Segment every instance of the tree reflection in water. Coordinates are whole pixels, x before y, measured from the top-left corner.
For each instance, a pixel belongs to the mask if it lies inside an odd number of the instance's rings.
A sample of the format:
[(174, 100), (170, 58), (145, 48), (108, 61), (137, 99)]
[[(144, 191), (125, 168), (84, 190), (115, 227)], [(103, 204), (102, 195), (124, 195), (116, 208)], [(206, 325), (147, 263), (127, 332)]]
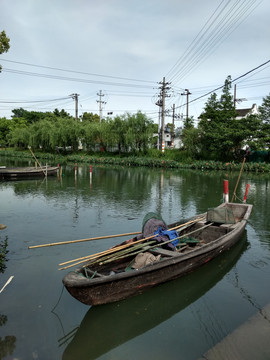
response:
[[(3, 338), (1, 336), (0, 339), (0, 360), (4, 359), (7, 356), (12, 354), (15, 349), (16, 345), (16, 338), (17, 337), (8, 335)], [(8, 238), (7, 235), (3, 241), (1, 241), (1, 236), (0, 239), (0, 273), (4, 273), (4, 272), (6, 268), (6, 263), (7, 259), (6, 256), (8, 252), (7, 248), (8, 244)], [(4, 315), (0, 314), (0, 327), (6, 324), (8, 319), (6, 315)]]

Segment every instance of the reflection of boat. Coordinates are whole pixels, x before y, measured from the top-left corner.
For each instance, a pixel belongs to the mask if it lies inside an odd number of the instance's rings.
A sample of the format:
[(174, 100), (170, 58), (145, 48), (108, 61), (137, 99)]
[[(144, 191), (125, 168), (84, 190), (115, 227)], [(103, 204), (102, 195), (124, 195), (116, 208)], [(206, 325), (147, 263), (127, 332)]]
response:
[(38, 168), (32, 167), (0, 167), (0, 179), (10, 179), (25, 178), (43, 176), (47, 176), (54, 175), (57, 173), (58, 167), (47, 166), (43, 166)]
[(201, 297), (221, 280), (231, 269), (237, 262), (246, 249), (248, 244), (245, 237), (228, 252), (215, 259), (199, 270), (187, 276), (162, 285), (154, 288), (144, 294), (115, 303), (91, 307), (86, 314), (73, 338), (64, 351), (62, 358), (64, 360), (88, 360), (95, 359), (106, 353), (116, 347), (140, 335), (162, 323), (188, 306)]
[[(140, 293), (146, 289), (179, 277), (190, 272), (214, 258), (232, 246), (240, 239), (252, 209), (252, 205), (232, 203), (224, 203), (217, 208), (211, 210), (190, 222), (180, 231), (182, 245), (184, 241), (185, 246), (181, 246), (178, 251), (164, 250), (164, 242), (158, 244), (153, 237), (149, 240), (129, 241), (112, 249), (104, 258), (104, 252), (89, 263), (76, 271), (68, 273), (63, 280), (65, 286), (72, 296), (83, 303), (90, 305), (102, 304), (117, 301)], [(143, 244), (139, 251), (154, 255), (156, 260), (150, 264), (139, 268), (135, 268), (130, 266), (138, 253), (138, 241)], [(179, 226), (179, 223), (174, 223), (170, 227)]]

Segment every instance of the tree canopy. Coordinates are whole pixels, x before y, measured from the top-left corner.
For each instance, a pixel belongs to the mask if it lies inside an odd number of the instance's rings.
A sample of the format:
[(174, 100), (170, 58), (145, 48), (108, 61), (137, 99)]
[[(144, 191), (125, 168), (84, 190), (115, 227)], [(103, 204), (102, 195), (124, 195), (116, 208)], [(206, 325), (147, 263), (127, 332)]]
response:
[[(0, 34), (0, 54), (2, 54), (6, 52), (8, 52), (8, 51), (10, 47), (10, 40), (6, 35), (5, 31), (3, 30)], [(0, 73), (2, 68), (0, 64)]]
[(113, 119), (111, 118), (103, 119), (101, 123), (98, 115), (91, 113), (84, 113), (80, 121), (75, 121), (75, 119), (63, 110), (61, 111), (55, 109), (54, 112), (42, 112), (30, 111), (21, 108), (13, 110), (12, 120), (8, 120), (4, 118), (0, 119), (0, 126), (1, 132), (0, 141), (0, 145), (4, 145), (17, 146), (23, 148), (29, 146), (51, 152), (57, 149), (71, 147), (76, 151), (81, 144), (85, 150), (94, 150), (97, 146), (105, 150), (109, 147), (114, 150), (118, 150), (119, 153), (123, 151), (144, 151), (153, 144), (153, 134), (156, 128), (152, 121), (145, 114), (138, 112), (135, 114), (126, 114), (121, 116), (117, 116)]
[(252, 115), (239, 119), (237, 119), (237, 113), (234, 107), (233, 98), (230, 92), (231, 88), (231, 77), (229, 76), (225, 81), (222, 93), (219, 100), (216, 93), (213, 93), (208, 100), (205, 106), (204, 111), (201, 115), (199, 124), (200, 134), (200, 140), (202, 152), (202, 157), (210, 159), (223, 160), (225, 161), (239, 158), (244, 147), (255, 148), (258, 143), (258, 138), (261, 136), (262, 124), (260, 117)]

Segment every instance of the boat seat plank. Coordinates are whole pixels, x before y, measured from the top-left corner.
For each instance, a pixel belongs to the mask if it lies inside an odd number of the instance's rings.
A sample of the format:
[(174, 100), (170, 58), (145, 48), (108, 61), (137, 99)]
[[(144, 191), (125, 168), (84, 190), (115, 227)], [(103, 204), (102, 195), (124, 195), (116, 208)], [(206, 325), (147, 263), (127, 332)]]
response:
[(151, 252), (152, 253), (155, 255), (160, 255), (172, 257), (177, 256), (179, 256), (179, 253), (175, 251), (168, 250), (160, 248), (156, 248), (158, 249), (152, 249)]
[(88, 268), (86, 268), (84, 269), (89, 276), (91, 276), (95, 277), (95, 276), (99, 277), (103, 277), (105, 276), (101, 274), (96, 271), (94, 271)]

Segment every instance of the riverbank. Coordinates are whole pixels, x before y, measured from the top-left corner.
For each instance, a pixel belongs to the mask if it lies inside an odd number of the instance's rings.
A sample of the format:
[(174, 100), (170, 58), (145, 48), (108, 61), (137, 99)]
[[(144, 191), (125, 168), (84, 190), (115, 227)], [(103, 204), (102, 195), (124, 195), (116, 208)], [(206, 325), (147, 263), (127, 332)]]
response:
[[(160, 158), (141, 156), (128, 156), (114, 155), (106, 153), (100, 153), (93, 155), (89, 155), (85, 153), (69, 154), (66, 155), (35, 152), (36, 158), (42, 163), (47, 162), (51, 165), (61, 164), (61, 165), (78, 163), (76, 164), (104, 164), (122, 166), (130, 166), (135, 167), (139, 166), (163, 168), (188, 169), (203, 170), (213, 170), (238, 171), (241, 169), (242, 163), (233, 162), (228, 162), (224, 163), (219, 161), (189, 161), (191, 162), (178, 161), (170, 159), (165, 156)], [(19, 159), (32, 159), (34, 160), (32, 154), (26, 150), (21, 151), (6, 149), (0, 149), (0, 156)], [(250, 172), (262, 172), (266, 173), (270, 172), (270, 164), (265, 162), (246, 162), (243, 171)]]

